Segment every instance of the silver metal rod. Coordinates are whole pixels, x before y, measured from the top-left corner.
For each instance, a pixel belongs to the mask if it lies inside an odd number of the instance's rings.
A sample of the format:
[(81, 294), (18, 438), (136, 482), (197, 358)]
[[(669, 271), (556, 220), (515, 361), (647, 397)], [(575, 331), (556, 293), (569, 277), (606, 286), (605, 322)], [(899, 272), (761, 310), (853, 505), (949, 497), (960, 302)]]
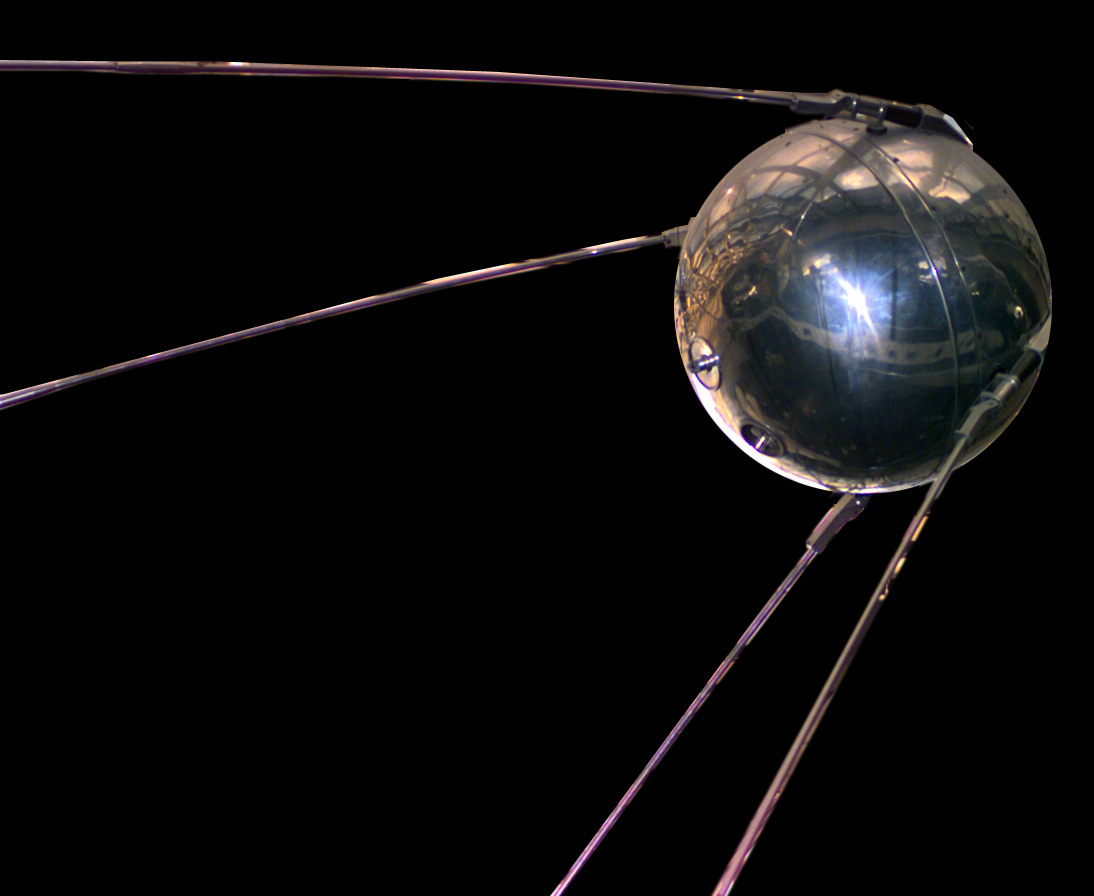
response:
[(807, 115), (858, 115), (943, 133), (972, 145), (955, 121), (931, 106), (906, 104), (835, 91), (824, 94), (742, 89), (536, 74), (456, 70), (288, 64), (255, 62), (95, 61), (0, 60), (0, 71), (73, 71), (158, 74), (248, 75), (303, 77), (345, 77), (426, 81), (481, 82), (564, 87), (724, 99), (789, 107), (792, 111)]
[(357, 78), (499, 83), (565, 87), (731, 99), (789, 106), (794, 100), (795, 94), (771, 91), (736, 90), (727, 88), (634, 81), (520, 73), (432, 69), (315, 65), (254, 62), (90, 61), (0, 60), (0, 71), (75, 71), (154, 74), (211, 74), (310, 77), (353, 77)]
[(842, 525), (859, 514), (868, 500), (866, 496), (847, 494), (841, 497), (813, 531), (807, 540), (807, 550), (768, 600), (729, 653), (693, 701), (634, 782), (571, 867), (565, 876), (552, 892), (551, 896), (561, 896), (601, 843), (682, 733), (745, 649), (815, 557), (824, 549)]
[(957, 432), (956, 445), (942, 465), (938, 477), (931, 483), (926, 496), (908, 528), (827, 680), (748, 827), (728, 865), (713, 892), (713, 896), (725, 896), (730, 892), (812, 737), (862, 643), (888, 592), (892, 582), (903, 567), (908, 553), (920, 534), (931, 510), (968, 444), (971, 431), (984, 415), (998, 406), (998, 402), (981, 400), (966, 416), (966, 423)]
[(0, 411), (64, 389), (155, 363), (351, 312), (457, 286), (519, 274), (586, 259), (658, 245), (665, 246), (677, 245), (681, 228), (676, 228), (659, 235), (628, 239), (591, 246), (565, 253), (492, 267), (432, 280), (406, 288), (359, 299), (193, 343), (83, 373), (62, 378), (0, 395)]

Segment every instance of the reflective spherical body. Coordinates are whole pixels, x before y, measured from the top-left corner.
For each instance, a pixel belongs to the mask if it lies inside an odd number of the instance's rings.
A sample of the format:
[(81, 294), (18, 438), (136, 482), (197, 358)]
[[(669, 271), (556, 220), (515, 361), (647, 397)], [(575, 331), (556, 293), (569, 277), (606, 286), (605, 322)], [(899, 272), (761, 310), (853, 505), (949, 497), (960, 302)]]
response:
[[(1047, 343), (1051, 302), (1048, 270), (1042, 246), (1028, 213), (1002, 178), (964, 143), (951, 137), (895, 126), (882, 130), (854, 120), (827, 120), (796, 127), (752, 153), (721, 181), (690, 225), (682, 248), (676, 288), (675, 321), (680, 350), (692, 384), (707, 410), (731, 440), (763, 464), (795, 480), (826, 489), (879, 493), (929, 482), (952, 445), (954, 429), (995, 373), (1007, 369), (1031, 347), (1042, 353)], [(1024, 401), (1035, 377), (1028, 378), (1014, 404), (982, 430), (962, 460), (971, 459), (997, 436)]]

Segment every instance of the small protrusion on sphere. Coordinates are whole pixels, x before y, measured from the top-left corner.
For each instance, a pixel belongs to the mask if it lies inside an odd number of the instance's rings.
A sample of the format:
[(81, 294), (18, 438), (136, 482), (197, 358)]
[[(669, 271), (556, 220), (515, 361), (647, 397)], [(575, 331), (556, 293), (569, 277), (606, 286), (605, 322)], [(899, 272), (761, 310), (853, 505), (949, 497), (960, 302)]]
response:
[(695, 376), (697, 381), (707, 389), (717, 389), (720, 384), (720, 366), (721, 360), (705, 339), (697, 338), (691, 342), (688, 351), (688, 370)]

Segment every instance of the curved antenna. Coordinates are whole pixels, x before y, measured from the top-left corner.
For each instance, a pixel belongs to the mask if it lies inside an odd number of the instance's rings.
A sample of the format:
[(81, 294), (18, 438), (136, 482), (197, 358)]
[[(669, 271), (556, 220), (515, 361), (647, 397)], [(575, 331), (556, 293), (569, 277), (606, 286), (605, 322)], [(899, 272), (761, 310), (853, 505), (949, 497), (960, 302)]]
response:
[(793, 112), (808, 116), (861, 116), (874, 120), (875, 126), (883, 127), (885, 121), (944, 134), (971, 145), (969, 139), (953, 119), (931, 105), (913, 105), (835, 90), (825, 94), (724, 88), (704, 86), (550, 75), (480, 71), (217, 61), (86, 61), (0, 60), (0, 71), (67, 71), (154, 74), (248, 75), (294, 77), (345, 77), (381, 79), (497, 83), (578, 88), (725, 99), (787, 107)]

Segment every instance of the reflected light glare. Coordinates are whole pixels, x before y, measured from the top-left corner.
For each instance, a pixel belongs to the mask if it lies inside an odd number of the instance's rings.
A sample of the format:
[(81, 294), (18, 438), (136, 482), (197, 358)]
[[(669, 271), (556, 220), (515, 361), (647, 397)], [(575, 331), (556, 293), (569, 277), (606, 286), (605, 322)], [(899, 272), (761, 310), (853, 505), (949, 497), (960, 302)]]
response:
[(849, 306), (855, 313), (858, 321), (864, 322), (871, 332), (877, 334), (869, 312), (866, 294), (859, 288), (841, 276), (837, 276), (836, 280), (843, 290)]
[(854, 168), (841, 174), (835, 178), (835, 184), (840, 188), (846, 191), (853, 191), (876, 185), (877, 181), (875, 177), (867, 170), (862, 168)]

